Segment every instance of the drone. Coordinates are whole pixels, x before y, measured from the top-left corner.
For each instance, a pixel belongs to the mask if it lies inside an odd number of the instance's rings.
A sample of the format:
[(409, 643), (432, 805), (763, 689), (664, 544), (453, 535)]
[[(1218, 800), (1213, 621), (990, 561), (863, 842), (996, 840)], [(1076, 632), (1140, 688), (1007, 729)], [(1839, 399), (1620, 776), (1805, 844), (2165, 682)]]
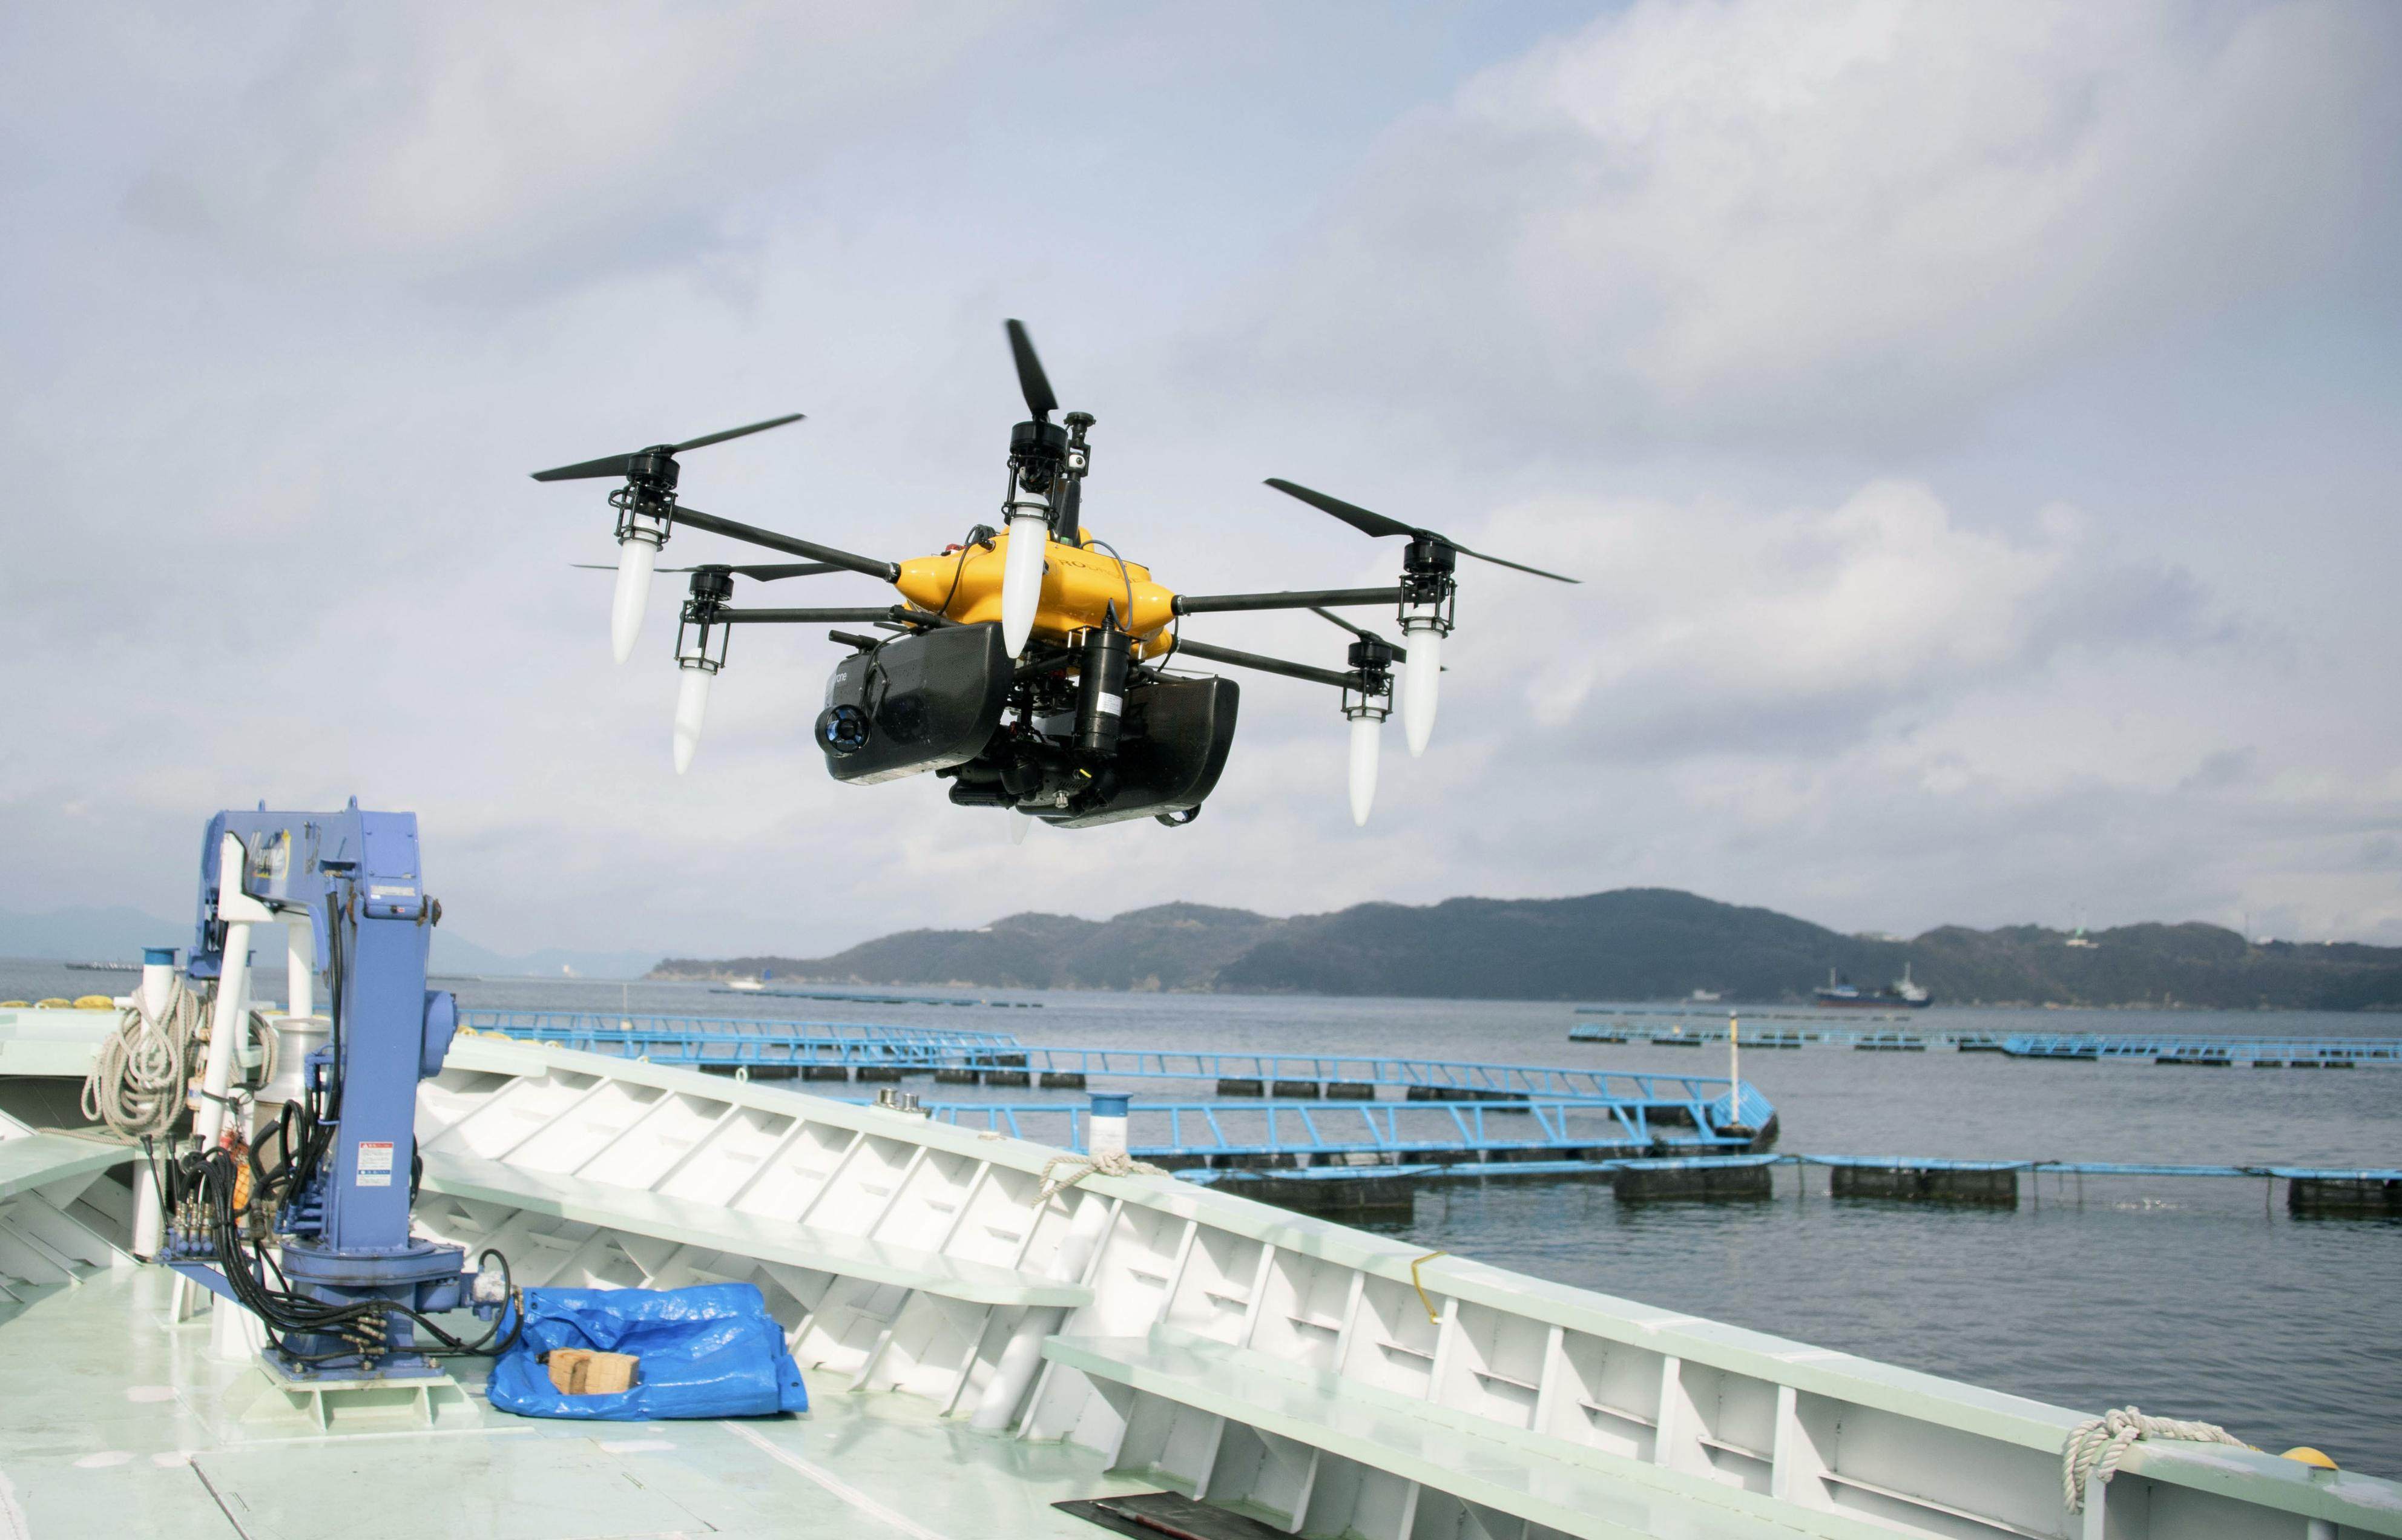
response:
[[(725, 670), (731, 630), (744, 625), (859, 625), (870, 630), (828, 632), (850, 650), (831, 673), (812, 736), (835, 781), (868, 785), (930, 772), (949, 781), (953, 804), (1014, 810), (1013, 841), (1034, 820), (1076, 829), (1148, 817), (1173, 827), (1192, 822), (1220, 778), (1233, 744), (1240, 692), (1234, 680), (1187, 667), (1196, 662), (1260, 671), (1336, 689), (1350, 731), (1349, 803), (1355, 823), (1364, 825), (1375, 796), (1382, 726), (1398, 702), (1411, 755), (1423, 755), (1435, 721), (1443, 639), (1454, 631), (1459, 557), (1567, 584), (1578, 580), (1471, 549), (1451, 538), (1276, 477), (1264, 484), (1375, 538), (1404, 538), (1400, 582), (1389, 587), (1202, 595), (1171, 591), (1084, 527), (1081, 515), (1095, 416), (1060, 407), (1025, 325), (1013, 319), (1004, 327), (1028, 417), (1012, 429), (1000, 525), (978, 524), (938, 554), (890, 562), (704, 513), (679, 501), (680, 454), (803, 420), (797, 412), (694, 438), (535, 472), (537, 482), (620, 477), (609, 497), (619, 550), (610, 630), (617, 662), (631, 656), (656, 571), (690, 574), (675, 644), (680, 678), (673, 735), (676, 771), (687, 771), (698, 743), (712, 681)], [(1182, 635), (1187, 616), (1305, 609), (1352, 634), (1343, 670), (1326, 668), (1204, 643)], [(837, 608), (759, 608), (734, 604), (736, 580), (762, 583), (848, 572), (889, 584), (904, 602)], [(658, 569), (657, 556), (676, 528), (707, 531), (802, 561)], [(1340, 617), (1338, 609), (1395, 606), (1398, 642)]]

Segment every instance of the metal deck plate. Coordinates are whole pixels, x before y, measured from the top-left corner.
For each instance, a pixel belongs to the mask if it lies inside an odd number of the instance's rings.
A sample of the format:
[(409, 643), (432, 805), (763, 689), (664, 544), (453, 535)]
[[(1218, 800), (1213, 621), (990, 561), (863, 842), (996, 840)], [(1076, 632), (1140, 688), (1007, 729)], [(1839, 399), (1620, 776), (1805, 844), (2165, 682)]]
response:
[(1067, 1501), (1054, 1506), (1103, 1528), (1139, 1540), (1160, 1540), (1161, 1536), (1191, 1535), (1195, 1540), (1287, 1540), (1287, 1532), (1255, 1519), (1194, 1501), (1175, 1492), (1153, 1492), (1112, 1499)]

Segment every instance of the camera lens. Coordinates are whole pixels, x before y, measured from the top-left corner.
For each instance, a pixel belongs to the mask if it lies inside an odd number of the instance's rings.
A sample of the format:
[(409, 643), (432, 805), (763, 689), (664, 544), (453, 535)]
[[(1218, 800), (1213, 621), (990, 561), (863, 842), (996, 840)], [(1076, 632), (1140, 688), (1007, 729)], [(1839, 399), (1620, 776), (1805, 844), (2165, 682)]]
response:
[(845, 704), (830, 708), (821, 712), (816, 722), (816, 736), (822, 749), (835, 757), (846, 757), (864, 748), (869, 741), (870, 722), (864, 712), (853, 705)]

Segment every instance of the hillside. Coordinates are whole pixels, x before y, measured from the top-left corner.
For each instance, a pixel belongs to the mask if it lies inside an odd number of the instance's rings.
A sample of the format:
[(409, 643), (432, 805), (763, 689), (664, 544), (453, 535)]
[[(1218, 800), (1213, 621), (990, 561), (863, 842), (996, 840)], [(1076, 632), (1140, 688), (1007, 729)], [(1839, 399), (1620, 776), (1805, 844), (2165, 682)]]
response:
[(1012, 915), (975, 930), (911, 930), (878, 939), (826, 958), (806, 959), (762, 956), (711, 961), (669, 958), (653, 970), (653, 978), (740, 977), (772, 969), (779, 977), (877, 983), (959, 983), (999, 987), (1141, 990), (1209, 989), (1219, 972), (1287, 922), (1243, 911), (1173, 903), (1128, 913), (1103, 923), (1036, 912)]
[(1748, 1003), (1802, 999), (1833, 969), (1868, 984), (1898, 978), (1905, 967), (1942, 1002), (2402, 1010), (2402, 948), (2254, 942), (2218, 926), (2141, 924), (2098, 933), (2091, 947), (2070, 947), (2066, 933), (2036, 927), (1936, 928), (1906, 942), (1851, 936), (1763, 908), (1733, 906), (1671, 889), (1625, 889), (1560, 900), (1455, 899), (1426, 907), (1372, 902), (1327, 914), (1276, 918), (1241, 911), (1175, 902), (1099, 921), (1029, 912), (973, 930), (914, 930), (878, 939), (828, 957), (755, 956), (662, 961), (652, 978), (725, 978), (772, 971), (789, 979), (865, 983), (1586, 1000), (1677, 998), (1703, 987)]
[[(39, 960), (96, 960), (138, 961), (146, 947), (187, 948), (192, 939), (193, 916), (167, 920), (129, 907), (84, 907), (29, 914), (0, 911), (0, 957)], [(442, 975), (559, 977), (565, 971), (587, 978), (628, 979), (640, 976), (656, 962), (659, 954), (546, 948), (524, 955), (503, 955), (463, 939), (454, 928), (442, 928), (431, 937), (431, 967)], [(283, 944), (280, 934), (269, 941), (279, 979)]]

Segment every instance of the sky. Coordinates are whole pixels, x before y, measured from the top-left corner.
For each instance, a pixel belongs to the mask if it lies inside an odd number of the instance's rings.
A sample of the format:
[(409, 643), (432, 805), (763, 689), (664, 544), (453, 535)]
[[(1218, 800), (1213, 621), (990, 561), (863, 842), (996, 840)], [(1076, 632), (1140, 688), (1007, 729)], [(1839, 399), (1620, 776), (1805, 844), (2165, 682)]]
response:
[[(1178, 899), (1293, 914), (1359, 903), (1675, 887), (1856, 930), (2200, 919), (2293, 939), (2402, 940), (2402, 9), (2377, 2), (2048, 4), (982, 5), (881, 4), (15, 7), (1, 21), (0, 165), (12, 238), (0, 245), (0, 445), (17, 488), (0, 568), (0, 911), (116, 904), (184, 914), (204, 821), (225, 805), (414, 809), (449, 926), (481, 945), (817, 956), (887, 931), (1042, 910), (1097, 916)], [(808, 735), (839, 645), (800, 627), (739, 632), (691, 773), (670, 763), (675, 590), (663, 580), (634, 660), (614, 666), (608, 639), (606, 483), (533, 484), (531, 470), (798, 410), (805, 423), (686, 456), (683, 493), (696, 507), (885, 557), (929, 554), (997, 514), (1015, 391), (1000, 322), (1026, 320), (1066, 406), (1097, 415), (1085, 524), (1184, 592), (1390, 584), (1399, 554), (1261, 486), (1277, 474), (1584, 581), (1574, 589), (1467, 563), (1432, 747), (1410, 760), (1394, 725), (1371, 823), (1347, 816), (1345, 723), (1321, 687), (1244, 676), (1239, 741), (1200, 819), (1004, 838), (1003, 814), (952, 807), (932, 777), (867, 789), (834, 785)], [(1191, 638), (1341, 667), (1343, 637), (1305, 614), (1195, 618)], [(871, 580), (848, 574), (768, 589), (780, 603), (878, 603)], [(685, 530), (663, 560), (741, 559), (745, 547)]]

